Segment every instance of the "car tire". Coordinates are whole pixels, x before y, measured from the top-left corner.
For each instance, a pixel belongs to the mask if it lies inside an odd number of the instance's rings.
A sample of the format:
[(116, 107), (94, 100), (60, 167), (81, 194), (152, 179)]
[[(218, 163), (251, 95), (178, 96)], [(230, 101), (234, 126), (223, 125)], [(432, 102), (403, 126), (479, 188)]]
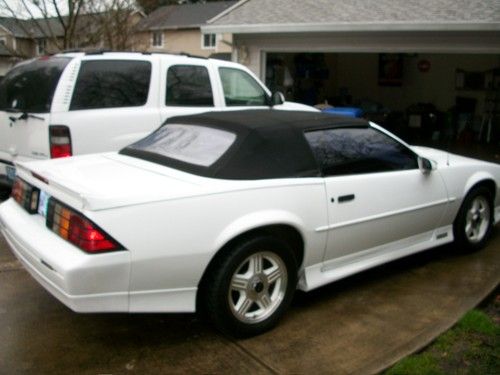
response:
[(455, 242), (459, 249), (466, 252), (471, 252), (476, 251), (484, 247), (491, 233), (493, 220), (493, 200), (491, 192), (487, 188), (480, 186), (470, 191), (464, 200), (455, 221), (453, 226)]
[(264, 235), (254, 237), (244, 240), (229, 248), (216, 260), (210, 270), (201, 295), (205, 314), (219, 331), (227, 335), (239, 338), (254, 336), (262, 333), (274, 327), (290, 305), (297, 283), (297, 263), (292, 251), (287, 244), (273, 237)]

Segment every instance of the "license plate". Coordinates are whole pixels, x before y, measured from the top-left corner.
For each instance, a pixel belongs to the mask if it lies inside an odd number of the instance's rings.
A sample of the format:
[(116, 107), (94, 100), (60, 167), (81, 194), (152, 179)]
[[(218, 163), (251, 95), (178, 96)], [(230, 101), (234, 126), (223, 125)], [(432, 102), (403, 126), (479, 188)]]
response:
[(39, 197), (38, 208), (38, 213), (43, 216), (46, 217), (47, 213), (47, 209), (50, 196), (49, 194), (43, 191), (40, 191)]
[(15, 167), (11, 166), (6, 166), (6, 171), (7, 177), (9, 180), (14, 181), (16, 175), (16, 171)]

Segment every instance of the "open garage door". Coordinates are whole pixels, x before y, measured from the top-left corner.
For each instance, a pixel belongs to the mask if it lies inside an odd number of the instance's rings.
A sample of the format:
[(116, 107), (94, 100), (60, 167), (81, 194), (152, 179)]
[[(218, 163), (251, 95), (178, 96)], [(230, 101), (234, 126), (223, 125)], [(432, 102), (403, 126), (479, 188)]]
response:
[(264, 59), (266, 84), (274, 91), (283, 91), (287, 99), (311, 105), (359, 108), (365, 117), (386, 127), (410, 142), (423, 144), (432, 142), (469, 144), (479, 141), (498, 146), (500, 135), (500, 55), (482, 54), (382, 53), (311, 53), (267, 52)]

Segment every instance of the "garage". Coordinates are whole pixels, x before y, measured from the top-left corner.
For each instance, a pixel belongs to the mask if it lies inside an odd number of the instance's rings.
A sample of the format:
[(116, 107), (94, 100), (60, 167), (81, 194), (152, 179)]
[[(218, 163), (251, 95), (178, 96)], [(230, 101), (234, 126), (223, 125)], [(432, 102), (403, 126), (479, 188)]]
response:
[(475, 139), (490, 143), (498, 139), (497, 114), (500, 109), (500, 55), (492, 54), (389, 53), (315, 53), (265, 52), (265, 81), (270, 90), (283, 92), (288, 100), (316, 106), (322, 109), (336, 108), (338, 112), (366, 117), (382, 125), (408, 140), (421, 142), (459, 140), (465, 144)]
[(249, 0), (240, 3), (210, 21), (208, 26), (202, 27), (202, 32), (229, 32), (233, 34), (233, 59), (248, 66), (274, 91), (281, 91), (290, 100), (365, 117), (387, 127), (406, 140), (413, 142), (467, 147), (479, 143), (498, 149), (500, 135), (500, 4), (485, 0), (464, 1), (446, 0), (411, 2), (396, 0), (343, 2), (339, 0), (320, 1), (306, 0), (289, 5), (285, 0)]

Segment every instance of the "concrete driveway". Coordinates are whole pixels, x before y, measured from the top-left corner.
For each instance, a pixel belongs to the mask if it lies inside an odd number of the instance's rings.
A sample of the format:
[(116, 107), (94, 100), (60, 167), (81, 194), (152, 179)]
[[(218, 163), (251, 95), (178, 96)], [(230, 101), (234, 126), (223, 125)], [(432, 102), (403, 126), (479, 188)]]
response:
[(12, 257), (4, 240), (0, 235), (0, 372), (5, 374), (22, 373), (43, 373), (124, 374), (128, 373), (231, 374), (365, 374), (376, 373), (411, 352), (422, 347), (455, 322), (460, 316), (479, 302), (498, 285), (500, 278), (500, 227), (496, 226), (490, 246), (480, 252), (468, 255), (456, 255), (452, 247), (442, 247), (386, 265), (306, 294), (298, 292), (291, 309), (276, 329), (260, 337), (239, 341), (222, 337), (194, 315), (143, 314), (139, 315), (113, 314), (76, 314), (66, 308), (35, 282)]

